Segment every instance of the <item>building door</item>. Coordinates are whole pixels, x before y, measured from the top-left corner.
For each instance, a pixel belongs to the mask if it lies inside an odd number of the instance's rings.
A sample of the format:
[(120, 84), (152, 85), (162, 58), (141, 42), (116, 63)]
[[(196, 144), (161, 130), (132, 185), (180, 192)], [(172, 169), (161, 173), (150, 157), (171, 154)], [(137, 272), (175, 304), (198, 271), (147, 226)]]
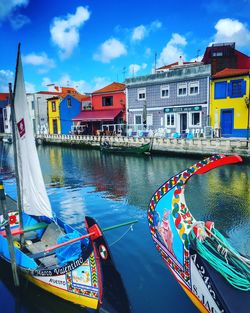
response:
[(53, 134), (58, 134), (57, 120), (55, 119), (53, 119), (52, 123), (53, 121)]
[(221, 135), (224, 137), (230, 137), (232, 135), (233, 127), (233, 109), (222, 109), (221, 112)]
[(184, 113), (180, 114), (180, 133), (184, 133), (182, 132), (186, 131), (187, 127), (187, 113)]

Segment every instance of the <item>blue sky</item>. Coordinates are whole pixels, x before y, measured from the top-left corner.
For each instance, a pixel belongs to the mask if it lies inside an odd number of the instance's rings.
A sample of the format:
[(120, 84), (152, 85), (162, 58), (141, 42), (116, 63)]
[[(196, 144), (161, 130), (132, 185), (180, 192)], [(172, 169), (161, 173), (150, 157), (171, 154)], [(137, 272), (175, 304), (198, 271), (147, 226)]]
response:
[(153, 1), (137, 0), (116, 1), (112, 0), (59, 0), (0, 0), (0, 35), (1, 41), (0, 56), (0, 92), (6, 91), (9, 81), (13, 80), (15, 67), (17, 44), (21, 42), (21, 48), (27, 92), (47, 90), (46, 84), (52, 83), (77, 87), (80, 92), (90, 92), (100, 88), (114, 81), (123, 82), (124, 77), (138, 76), (151, 73), (155, 62), (156, 53), (157, 67), (177, 61), (180, 55), (186, 61), (194, 60), (203, 54), (207, 46), (213, 42), (236, 42), (236, 48), (245, 54), (250, 55), (250, 0), (211, 0), (175, 1), (157, 0)]

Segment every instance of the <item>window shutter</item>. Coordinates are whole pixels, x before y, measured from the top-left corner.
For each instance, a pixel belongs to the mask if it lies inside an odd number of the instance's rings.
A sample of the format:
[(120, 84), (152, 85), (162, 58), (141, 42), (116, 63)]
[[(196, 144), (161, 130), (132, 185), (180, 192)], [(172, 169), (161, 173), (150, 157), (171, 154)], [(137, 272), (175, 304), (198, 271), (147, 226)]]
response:
[(241, 87), (241, 97), (245, 95), (246, 93), (246, 81), (244, 80), (242, 80)]
[(230, 96), (228, 97), (232, 98), (232, 81), (229, 81), (231, 82), (227, 84), (228, 86), (228, 95), (226, 96)]

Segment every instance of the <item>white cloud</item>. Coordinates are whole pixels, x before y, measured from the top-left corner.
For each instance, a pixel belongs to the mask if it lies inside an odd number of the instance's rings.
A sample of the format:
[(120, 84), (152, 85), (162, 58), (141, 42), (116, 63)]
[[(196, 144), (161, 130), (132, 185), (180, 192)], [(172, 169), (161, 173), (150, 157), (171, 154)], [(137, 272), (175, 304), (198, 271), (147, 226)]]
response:
[(17, 13), (18, 9), (22, 7), (26, 7), (28, 5), (29, 1), (30, 0), (1, 0), (0, 3), (0, 21), (4, 21), (4, 20), (8, 19), (12, 27), (12, 28), (16, 30), (19, 29), (26, 24), (30, 22), (30, 20), (27, 16), (20, 14)]
[(79, 44), (80, 38), (79, 31), (81, 27), (90, 17), (90, 13), (88, 9), (81, 6), (77, 8), (75, 14), (68, 14), (66, 18), (55, 17), (50, 28), (51, 38), (54, 44), (56, 44), (60, 49), (60, 55), (61, 59), (65, 59), (70, 57), (74, 49)]
[(12, 71), (8, 70), (0, 70), (0, 92), (8, 92), (9, 90), (8, 84), (11, 83), (13, 84), (14, 78), (14, 73)]
[(105, 77), (96, 77), (91, 81), (85, 82), (87, 81), (81, 80), (71, 80), (71, 78), (69, 74), (63, 74), (58, 80), (54, 81), (53, 81), (48, 77), (44, 77), (42, 81), (41, 85), (47, 89), (47, 85), (51, 84), (55, 84), (55, 86), (64, 87), (69, 85), (71, 87), (75, 87), (78, 92), (83, 94), (84, 93), (92, 92), (112, 83)]
[(26, 93), (32, 93), (36, 92), (36, 89), (34, 84), (32, 83), (26, 82), (25, 80), (25, 87)]
[(160, 21), (156, 20), (157, 21), (153, 21), (151, 24), (144, 26), (146, 25), (140, 25), (136, 27), (132, 30), (131, 40), (134, 42), (143, 40), (145, 37), (149, 35), (149, 33), (158, 29), (161, 28), (162, 24)]
[(24, 7), (28, 5), (29, 1), (30, 0), (1, 0), (0, 3), (0, 20), (4, 20), (6, 18), (14, 11), (18, 8), (20, 7)]
[(36, 66), (40, 67), (39, 68), (39, 73), (44, 73), (55, 67), (55, 63), (53, 59), (48, 58), (47, 54), (44, 52), (39, 53), (41, 54), (31, 53), (23, 57), (23, 61), (24, 63)]
[(94, 54), (93, 58), (104, 63), (109, 63), (111, 60), (127, 54), (127, 52), (126, 48), (124, 44), (118, 40), (114, 38), (110, 38), (103, 43), (101, 45), (98, 49), (97, 53)]
[(134, 29), (132, 33), (132, 41), (138, 41), (142, 40), (145, 36), (146, 32), (146, 27), (143, 25), (141, 25), (135, 28)]
[(21, 28), (25, 25), (29, 23), (30, 23), (30, 19), (26, 16), (21, 14), (16, 14), (18, 15), (13, 15), (9, 20), (11, 25), (14, 30), (17, 30)]
[(144, 63), (141, 65), (137, 64), (133, 64), (129, 65), (129, 74), (131, 75), (135, 75), (140, 71), (146, 68), (148, 66), (146, 65), (148, 64)]
[[(12, 83), (12, 92), (14, 89), (14, 72), (13, 72), (9, 70), (0, 70), (0, 92), (9, 92), (9, 88), (8, 84), (11, 83)], [(25, 89), (27, 93), (31, 92), (35, 92), (35, 85), (31, 83), (27, 82), (25, 82)]]
[(239, 46), (248, 46), (250, 43), (250, 32), (246, 25), (237, 20), (228, 18), (224, 18), (226, 19), (221, 19), (216, 23), (215, 28), (217, 32), (214, 36), (214, 41), (218, 43), (219, 42), (235, 42)]
[(184, 61), (186, 57), (184, 52), (181, 47), (185, 47), (187, 44), (186, 38), (182, 36), (177, 33), (173, 33), (171, 38), (170, 40), (163, 49), (160, 54), (160, 56), (158, 60), (157, 61), (157, 65), (158, 67), (172, 63), (178, 61), (180, 56), (181, 56)]
[(41, 84), (42, 86), (47, 88), (47, 85), (51, 84), (55, 84), (55, 86), (64, 87), (68, 86), (73, 87), (80, 93), (84, 93), (89, 87), (88, 83), (85, 82), (87, 81), (81, 80), (72, 80), (69, 74), (63, 74), (58, 80), (54, 81), (53, 81), (48, 77), (44, 77)]
[(90, 90), (93, 92), (93, 91), (98, 90), (110, 84), (111, 84), (110, 80), (105, 77), (95, 77), (93, 80), (93, 84)]

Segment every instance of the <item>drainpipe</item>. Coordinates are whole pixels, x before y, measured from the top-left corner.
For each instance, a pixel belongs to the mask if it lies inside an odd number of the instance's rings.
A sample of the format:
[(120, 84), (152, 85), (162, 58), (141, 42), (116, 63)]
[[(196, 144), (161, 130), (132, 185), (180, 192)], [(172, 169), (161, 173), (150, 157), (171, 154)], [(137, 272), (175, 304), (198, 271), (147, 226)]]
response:
[(248, 78), (248, 97), (246, 96), (244, 100), (248, 110), (247, 113), (248, 111), (247, 126), (247, 139), (246, 146), (248, 150), (249, 144), (249, 131), (250, 115), (250, 75)]
[(210, 78), (208, 75), (207, 79), (208, 83), (207, 84), (207, 116), (206, 123), (207, 125), (205, 126), (210, 126), (211, 124), (211, 120), (210, 122), (209, 117), (210, 113), (209, 115), (210, 103)]

